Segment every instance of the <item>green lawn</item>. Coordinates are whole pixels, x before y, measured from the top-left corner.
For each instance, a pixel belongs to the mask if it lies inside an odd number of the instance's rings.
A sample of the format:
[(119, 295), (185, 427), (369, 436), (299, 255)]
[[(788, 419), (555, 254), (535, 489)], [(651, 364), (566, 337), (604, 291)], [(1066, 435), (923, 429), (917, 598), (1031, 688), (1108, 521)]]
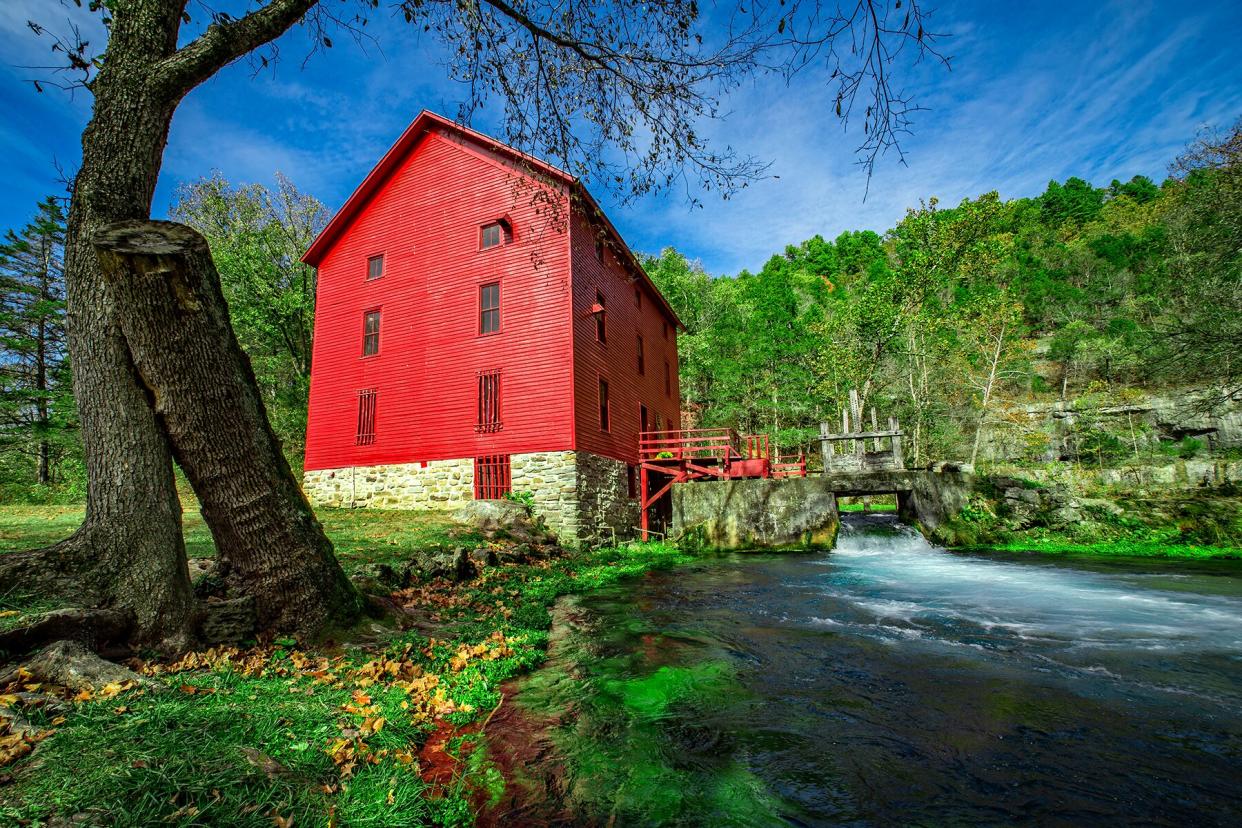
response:
[[(456, 586), (443, 581), (416, 584), (389, 596), (411, 613), (360, 625), (358, 640), (307, 648), (290, 639), (192, 654), (181, 663), (134, 662), (163, 689), (109, 687), (80, 698), (63, 691), (57, 705), (33, 705), (3, 694), (31, 691), (20, 683), (0, 689), (0, 705), (7, 704), (41, 731), (33, 751), (0, 725), (0, 760), (7, 783), (0, 785), (0, 824), (44, 824), (52, 817), (86, 825), (383, 826), (471, 824), (479, 807), (503, 790), (503, 781), (474, 731), (501, 702), (501, 683), (542, 661), (555, 598), (693, 559), (661, 544), (632, 544), (614, 548), (584, 550), (564, 558), (487, 568), (477, 580)], [(321, 510), (319, 514), (347, 570), (378, 561), (399, 563), (421, 548), (483, 542), (441, 513)], [(0, 506), (0, 542), (6, 548), (32, 548), (68, 535), (83, 518), (81, 508)], [(211, 540), (198, 514), (186, 514), (186, 537), (193, 554), (211, 554)]]
[[(467, 545), (481, 541), (479, 537), (454, 524), (447, 512), (422, 512), (334, 509), (319, 508), (316, 512), (333, 542), (343, 566), (350, 572), (370, 562), (403, 560), (413, 550), (438, 546)], [(70, 535), (84, 519), (84, 506), (0, 505), (0, 552), (35, 548), (47, 545)], [(197, 510), (185, 512), (183, 522), (186, 549), (189, 557), (209, 557), (214, 555), (214, 546), (209, 530)]]

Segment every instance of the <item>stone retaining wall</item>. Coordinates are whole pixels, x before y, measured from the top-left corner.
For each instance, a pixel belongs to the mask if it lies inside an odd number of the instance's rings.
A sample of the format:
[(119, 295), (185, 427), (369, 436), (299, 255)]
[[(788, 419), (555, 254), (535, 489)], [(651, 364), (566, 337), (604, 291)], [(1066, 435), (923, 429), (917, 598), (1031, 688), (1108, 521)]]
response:
[(577, 456), (578, 494), (580, 510), (579, 536), (585, 539), (610, 542), (614, 539), (627, 539), (635, 536), (640, 517), (639, 501), (629, 496), (629, 471), (626, 463), (581, 451)]
[[(638, 501), (628, 497), (628, 469), (625, 463), (585, 452), (561, 451), (518, 454), (510, 456), (512, 491), (533, 493), (536, 512), (563, 543), (629, 538), (638, 522)], [(309, 500), (316, 505), (350, 508), (419, 509), (454, 509), (474, 500), (473, 458), (308, 471), (304, 472), (303, 488)]]

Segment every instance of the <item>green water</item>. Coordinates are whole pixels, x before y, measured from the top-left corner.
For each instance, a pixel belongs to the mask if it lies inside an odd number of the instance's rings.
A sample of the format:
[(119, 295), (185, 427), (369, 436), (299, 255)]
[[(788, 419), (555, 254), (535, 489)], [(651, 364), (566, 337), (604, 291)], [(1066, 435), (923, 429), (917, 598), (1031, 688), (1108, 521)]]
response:
[(524, 682), (513, 703), (549, 724), (560, 772), (562, 803), (576, 823), (631, 825), (921, 825), (1242, 824), (1242, 564), (962, 556), (938, 550), (884, 517), (849, 518), (836, 551), (811, 555), (743, 556), (654, 576), (579, 598), (563, 615), (549, 665)]

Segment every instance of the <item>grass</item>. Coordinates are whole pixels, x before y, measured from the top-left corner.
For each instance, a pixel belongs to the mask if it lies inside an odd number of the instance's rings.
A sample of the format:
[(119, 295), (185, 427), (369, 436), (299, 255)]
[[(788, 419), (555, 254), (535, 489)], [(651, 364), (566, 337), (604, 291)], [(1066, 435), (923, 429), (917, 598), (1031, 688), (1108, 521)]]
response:
[[(399, 561), (407, 558), (411, 550), (474, 544), (481, 542), (481, 537), (454, 523), (447, 512), (413, 512), (319, 508), (316, 513), (333, 542), (343, 567), (352, 572), (368, 564)], [(86, 510), (81, 506), (3, 505), (0, 509), (0, 551), (17, 551), (45, 546), (67, 537), (81, 524)], [(214, 544), (209, 530), (197, 510), (186, 510), (183, 516), (183, 532), (188, 557), (210, 557), (214, 555)]]
[[(852, 502), (848, 503), (838, 503), (838, 509), (840, 513), (860, 513), (864, 512), (864, 505), (860, 502)], [(867, 511), (876, 512), (892, 512), (896, 511), (897, 507), (896, 503), (872, 503)]]
[(1057, 555), (1086, 555), (1102, 557), (1143, 557), (1205, 560), (1215, 559), (1242, 558), (1242, 550), (1236, 547), (1189, 544), (1172, 539), (1158, 540), (1146, 538), (1123, 538), (1108, 540), (1077, 542), (1054, 536), (1028, 532), (1024, 538), (985, 546), (957, 546), (958, 550), (971, 552), (992, 551), (1033, 552)]
[[(376, 627), (368, 644), (345, 644), (304, 651), (291, 639), (239, 649), (219, 648), (172, 665), (135, 661), (161, 689), (113, 687), (73, 701), (67, 692), (63, 708), (25, 707), (21, 714), (46, 734), (35, 750), (4, 768), (12, 779), (0, 789), (0, 824), (41, 824), (54, 817), (106, 825), (353, 826), (471, 825), (482, 789), (495, 792), (499, 777), (473, 735), (501, 701), (501, 683), (543, 661), (552, 604), (560, 595), (600, 587), (653, 569), (687, 563), (692, 557), (660, 543), (587, 550), (568, 557), (486, 569), (478, 579), (456, 587), (445, 582), (421, 583), (392, 594), (394, 599), (437, 626), (434, 633)], [(322, 510), (320, 516), (346, 568), (354, 572), (376, 562), (399, 562), (426, 548), (482, 542), (438, 513)], [(32, 548), (70, 533), (83, 516), (80, 508), (0, 507), (0, 537), (8, 548)], [(196, 513), (186, 515), (187, 545), (210, 554), (210, 538)]]

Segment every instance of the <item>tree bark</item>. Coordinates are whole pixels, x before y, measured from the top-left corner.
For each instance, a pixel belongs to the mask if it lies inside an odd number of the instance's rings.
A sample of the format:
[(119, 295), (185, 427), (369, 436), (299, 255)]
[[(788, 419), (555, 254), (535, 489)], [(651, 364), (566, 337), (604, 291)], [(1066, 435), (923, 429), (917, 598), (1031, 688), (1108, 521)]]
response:
[(104, 277), (117, 302), (119, 322), (141, 380), (149, 390), (157, 417), (171, 442), (174, 455), (193, 486), (216, 543), (218, 557), (233, 589), (253, 595), (260, 629), (314, 634), (328, 624), (353, 621), (362, 607), (361, 599), (334, 556), (332, 547), (295, 479), (269, 423), (253, 371), (231, 328), (227, 305), (206, 240), (192, 228), (168, 222), (130, 220), (103, 227), (93, 239)]
[(86, 518), (81, 528), (67, 540), (39, 552), (4, 556), (0, 566), (0, 583), (16, 584), (20, 589), (73, 595), (76, 604), (86, 600), (134, 612), (133, 643), (177, 650), (189, 641), (193, 603), (182, 538), (181, 509), (174, 482), (170, 453), (114, 319), (115, 302), (97, 275), (98, 266), (88, 238), (100, 224), (148, 215), (175, 102), (152, 83), (152, 66), (175, 51), (181, 9), (178, 3), (155, 0), (132, 0), (113, 16), (106, 61), (90, 87), (95, 99), (92, 117), (82, 137), (83, 161), (74, 183), (65, 244), (67, 338), (84, 447), (88, 484)]

